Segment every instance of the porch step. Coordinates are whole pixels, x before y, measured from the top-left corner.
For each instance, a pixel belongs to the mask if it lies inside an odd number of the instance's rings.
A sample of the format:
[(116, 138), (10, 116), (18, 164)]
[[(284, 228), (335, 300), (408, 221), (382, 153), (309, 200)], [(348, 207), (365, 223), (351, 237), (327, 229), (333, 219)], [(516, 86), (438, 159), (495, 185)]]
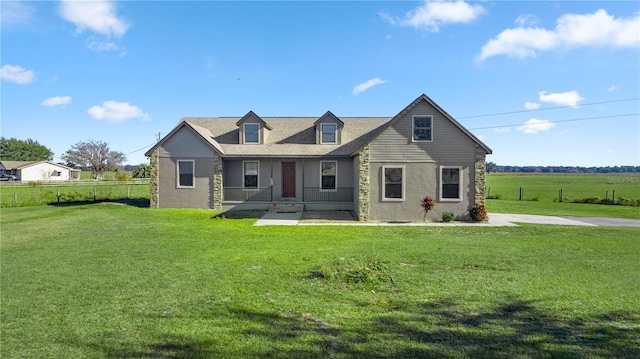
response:
[(294, 213), (303, 212), (304, 208), (304, 204), (288, 203), (279, 203), (275, 204), (272, 204), (269, 209), (270, 212), (281, 213)]

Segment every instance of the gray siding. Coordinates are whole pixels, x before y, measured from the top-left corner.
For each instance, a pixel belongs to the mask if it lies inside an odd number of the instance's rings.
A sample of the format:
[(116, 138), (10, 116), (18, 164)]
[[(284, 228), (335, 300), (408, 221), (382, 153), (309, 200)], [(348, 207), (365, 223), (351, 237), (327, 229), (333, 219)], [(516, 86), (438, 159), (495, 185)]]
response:
[[(375, 139), (370, 143), (370, 162), (461, 162), (470, 163), (474, 162), (475, 142), (434, 108), (425, 101), (421, 101), (402, 117), (385, 130)], [(412, 142), (412, 115), (433, 115), (432, 142)]]
[[(193, 157), (170, 158), (162, 157), (159, 160), (159, 194), (158, 205), (162, 208), (212, 208), (213, 189), (214, 161), (213, 157)], [(195, 160), (195, 177), (194, 188), (177, 188), (177, 160)]]
[(202, 157), (215, 157), (215, 151), (198, 135), (188, 128), (183, 127), (165, 142), (163, 144), (159, 149), (159, 157), (180, 157), (185, 158)]
[[(429, 212), (428, 219), (432, 221), (440, 220), (443, 212), (453, 212), (459, 219), (467, 216), (475, 195), (474, 176), (474, 168), (473, 163), (465, 165), (458, 163), (449, 163), (445, 165), (462, 166), (462, 202), (443, 202), (437, 201), (439, 197), (439, 165), (434, 163), (405, 163), (389, 162), (387, 163), (372, 163), (370, 179), (371, 184), (370, 193), (370, 217), (372, 221), (420, 221), (423, 217), (420, 202), (425, 196), (430, 195), (438, 202), (434, 211)], [(405, 200), (400, 202), (382, 201), (382, 194), (382, 169), (383, 165), (390, 166), (405, 166)]]

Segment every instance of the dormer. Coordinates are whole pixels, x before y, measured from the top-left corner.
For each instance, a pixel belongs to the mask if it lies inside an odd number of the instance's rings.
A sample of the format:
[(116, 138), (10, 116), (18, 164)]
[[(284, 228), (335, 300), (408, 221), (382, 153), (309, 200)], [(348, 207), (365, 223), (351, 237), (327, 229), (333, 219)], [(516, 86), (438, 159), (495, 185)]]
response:
[(341, 131), (344, 125), (344, 123), (337, 117), (328, 110), (324, 115), (319, 118), (316, 122), (314, 122), (316, 134), (316, 144), (331, 144), (336, 145), (341, 143)]
[(239, 120), (236, 124), (239, 128), (239, 144), (263, 144), (266, 142), (267, 132), (273, 128), (269, 125), (261, 118), (252, 111), (249, 111), (246, 115)]

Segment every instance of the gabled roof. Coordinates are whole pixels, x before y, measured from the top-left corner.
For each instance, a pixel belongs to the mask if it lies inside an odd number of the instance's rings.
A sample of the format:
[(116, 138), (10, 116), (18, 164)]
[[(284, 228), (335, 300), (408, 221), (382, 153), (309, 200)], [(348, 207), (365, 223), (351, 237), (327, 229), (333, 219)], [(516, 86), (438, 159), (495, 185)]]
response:
[[(319, 118), (315, 117), (259, 117), (252, 111), (241, 117), (186, 117), (181, 119), (174, 129), (144, 155), (148, 156), (181, 128), (188, 127), (223, 157), (282, 157), (286, 158), (299, 157), (350, 157), (355, 155), (367, 144), (373, 140), (381, 133), (396, 122), (421, 101), (425, 101), (439, 112), (463, 133), (489, 154), (492, 153), (491, 149), (467, 130), (458, 122), (428, 97), (423, 94), (393, 117), (345, 117), (339, 118), (329, 111)], [(239, 143), (239, 125), (252, 115), (264, 122), (264, 126), (271, 130), (264, 144), (254, 144), (249, 146)], [(327, 116), (332, 116), (343, 124), (341, 132), (342, 144), (317, 144), (316, 124)]]
[(344, 122), (341, 120), (330, 111), (327, 111), (325, 114), (318, 118), (318, 120), (314, 122), (314, 125), (316, 125), (324, 120), (325, 118), (330, 117), (335, 120), (335, 122), (339, 123), (340, 125), (344, 125)]
[(200, 137), (210, 146), (221, 155), (225, 155), (223, 151), (219, 144), (216, 142), (209, 129), (187, 122), (182, 119), (174, 129), (146, 152), (145, 156), (149, 157), (156, 148), (162, 145), (177, 132), (181, 129), (185, 127), (191, 130)]
[(45, 163), (67, 169), (71, 171), (80, 171), (80, 170), (69, 167), (65, 165), (52, 162), (50, 161), (42, 160), (40, 161), (0, 161), (1, 164), (7, 169), (15, 170), (19, 170), (33, 166), (38, 164)]
[[(470, 132), (450, 115), (432, 100), (425, 94), (422, 94), (390, 120), (370, 141), (374, 140), (376, 137), (386, 129), (391, 126), (422, 101), (425, 101), (443, 115), (449, 121), (478, 145), (485, 150), (487, 154), (491, 154), (492, 150), (485, 144)], [(362, 148), (358, 148), (352, 155), (355, 155)]]
[(238, 126), (246, 120), (250, 118), (250, 117), (254, 117), (261, 121), (264, 127), (269, 130), (272, 130), (273, 128), (259, 116), (252, 111), (249, 111), (248, 113), (239, 120), (237, 121), (236, 125)]

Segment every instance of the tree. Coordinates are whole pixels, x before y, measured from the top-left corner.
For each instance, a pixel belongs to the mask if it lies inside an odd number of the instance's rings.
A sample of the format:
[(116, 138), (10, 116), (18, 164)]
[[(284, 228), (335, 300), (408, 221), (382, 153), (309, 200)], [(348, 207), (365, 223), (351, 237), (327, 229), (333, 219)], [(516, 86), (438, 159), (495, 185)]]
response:
[(125, 155), (121, 152), (117, 151), (111, 151), (107, 143), (93, 140), (89, 140), (85, 142), (79, 142), (74, 145), (61, 156), (68, 166), (73, 167), (80, 167), (86, 170), (90, 170), (92, 174), (92, 178), (96, 178), (104, 172), (117, 169), (126, 159)]
[(135, 178), (150, 178), (151, 170), (151, 166), (148, 164), (139, 164), (133, 171), (132, 177)]
[(32, 161), (53, 160), (53, 152), (48, 148), (29, 138), (26, 141), (13, 138), (6, 139), (5, 137), (0, 137), (0, 159), (8, 161)]

